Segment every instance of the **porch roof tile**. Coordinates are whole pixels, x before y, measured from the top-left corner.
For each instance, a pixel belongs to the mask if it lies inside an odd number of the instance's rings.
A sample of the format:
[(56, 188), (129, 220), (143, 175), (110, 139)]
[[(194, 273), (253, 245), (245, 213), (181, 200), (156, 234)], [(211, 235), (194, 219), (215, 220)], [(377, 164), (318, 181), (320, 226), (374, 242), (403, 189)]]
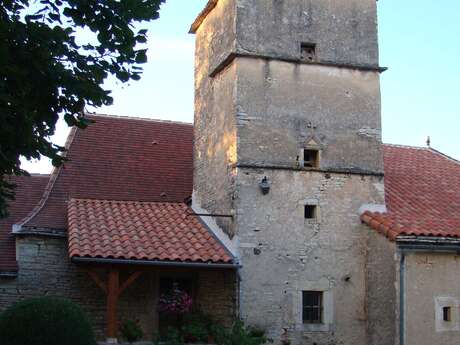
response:
[(197, 216), (189, 215), (194, 212), (184, 203), (164, 202), (113, 201), (103, 200), (78, 199), (71, 199), (68, 206), (69, 254), (71, 258), (77, 257), (136, 260), (151, 260), (214, 263), (233, 263), (233, 257), (227, 250), (211, 233), (203, 224)]

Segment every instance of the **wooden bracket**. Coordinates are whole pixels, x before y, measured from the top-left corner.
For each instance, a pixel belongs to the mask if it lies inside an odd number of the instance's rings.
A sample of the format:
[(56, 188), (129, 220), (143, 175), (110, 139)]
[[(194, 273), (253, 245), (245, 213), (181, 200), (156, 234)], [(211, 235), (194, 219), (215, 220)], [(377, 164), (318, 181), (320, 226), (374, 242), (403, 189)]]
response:
[(133, 283), (133, 282), (143, 273), (139, 271), (130, 275), (126, 280), (120, 287), (118, 292), (119, 296), (123, 293), (123, 291)]
[(88, 275), (89, 275), (100, 289), (106, 294), (107, 294), (107, 285), (101, 280), (95, 270), (87, 270)]

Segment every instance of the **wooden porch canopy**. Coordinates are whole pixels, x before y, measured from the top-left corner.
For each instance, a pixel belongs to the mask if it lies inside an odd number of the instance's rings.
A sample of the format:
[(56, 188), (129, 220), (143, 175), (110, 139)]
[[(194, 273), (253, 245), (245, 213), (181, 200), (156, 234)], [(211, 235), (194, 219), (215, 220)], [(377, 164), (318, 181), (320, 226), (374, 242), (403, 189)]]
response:
[[(136, 262), (128, 260), (124, 263), (120, 260), (107, 260), (95, 258), (94, 261), (89, 258), (82, 258), (74, 257), (72, 260), (75, 264), (84, 265), (85, 270), (94, 282), (106, 295), (106, 333), (107, 339), (116, 339), (118, 332), (118, 315), (117, 311), (118, 301), (123, 292), (142, 275), (142, 273), (154, 267), (198, 268), (215, 269), (236, 269), (241, 266), (230, 263), (225, 264), (209, 263), (175, 262), (161, 262), (151, 261), (150, 264), (145, 261)], [(120, 273), (128, 269), (133, 272), (122, 282), (120, 278)], [(101, 277), (98, 271), (101, 268), (106, 268), (108, 273), (105, 279)]]
[[(168, 203), (71, 199), (68, 208), (69, 254), (72, 262), (84, 266), (89, 275), (96, 284), (107, 295), (107, 339), (117, 339), (117, 304), (120, 296), (142, 273), (148, 267), (174, 267), (234, 269), (239, 268), (230, 252), (193, 213), (185, 203)], [(120, 270), (128, 268), (134, 272), (124, 281), (120, 282)], [(101, 267), (108, 268), (108, 274), (105, 280), (99, 276), (98, 271)]]

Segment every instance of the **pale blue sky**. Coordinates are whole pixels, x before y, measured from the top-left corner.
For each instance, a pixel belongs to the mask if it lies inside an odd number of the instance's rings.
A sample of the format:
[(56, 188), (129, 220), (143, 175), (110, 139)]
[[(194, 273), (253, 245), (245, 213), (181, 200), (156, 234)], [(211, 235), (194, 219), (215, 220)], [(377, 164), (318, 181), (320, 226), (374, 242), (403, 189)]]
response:
[[(383, 139), (385, 143), (425, 146), (426, 137), (430, 134), (433, 147), (460, 160), (460, 108), (458, 103), (460, 99), (460, 1), (456, 0), (378, 0), (379, 14), (380, 64), (390, 69), (382, 75), (382, 103)], [(97, 110), (102, 113), (163, 119), (189, 122), (193, 122), (193, 102), (194, 36), (187, 34), (190, 24), (208, 0), (167, 0), (160, 13), (160, 19), (149, 24), (149, 61), (145, 66), (143, 78), (138, 82), (133, 82), (129, 85), (111, 84), (115, 101), (113, 106)], [(48, 172), (51, 168), (49, 162), (43, 160), (35, 163), (25, 163), (24, 167), (32, 172)], [(68, 131), (62, 122), (55, 137), (56, 142), (63, 143)]]

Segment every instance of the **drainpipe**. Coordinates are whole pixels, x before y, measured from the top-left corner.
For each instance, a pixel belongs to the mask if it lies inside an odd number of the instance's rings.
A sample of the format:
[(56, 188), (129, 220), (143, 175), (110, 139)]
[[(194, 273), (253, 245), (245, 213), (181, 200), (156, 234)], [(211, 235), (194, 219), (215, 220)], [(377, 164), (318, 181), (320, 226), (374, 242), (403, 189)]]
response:
[(236, 273), (236, 286), (237, 290), (236, 295), (237, 302), (236, 307), (236, 319), (239, 320), (241, 319), (241, 303), (242, 299), (241, 280), (241, 275), (239, 270), (237, 270)]
[(399, 271), (400, 275), (399, 279), (400, 283), (399, 291), (400, 289), (399, 298), (400, 296), (399, 305), (400, 310), (399, 312), (400, 316), (399, 317), (399, 339), (400, 337), (399, 345), (405, 345), (405, 252), (401, 249), (400, 264), (400, 269)]

